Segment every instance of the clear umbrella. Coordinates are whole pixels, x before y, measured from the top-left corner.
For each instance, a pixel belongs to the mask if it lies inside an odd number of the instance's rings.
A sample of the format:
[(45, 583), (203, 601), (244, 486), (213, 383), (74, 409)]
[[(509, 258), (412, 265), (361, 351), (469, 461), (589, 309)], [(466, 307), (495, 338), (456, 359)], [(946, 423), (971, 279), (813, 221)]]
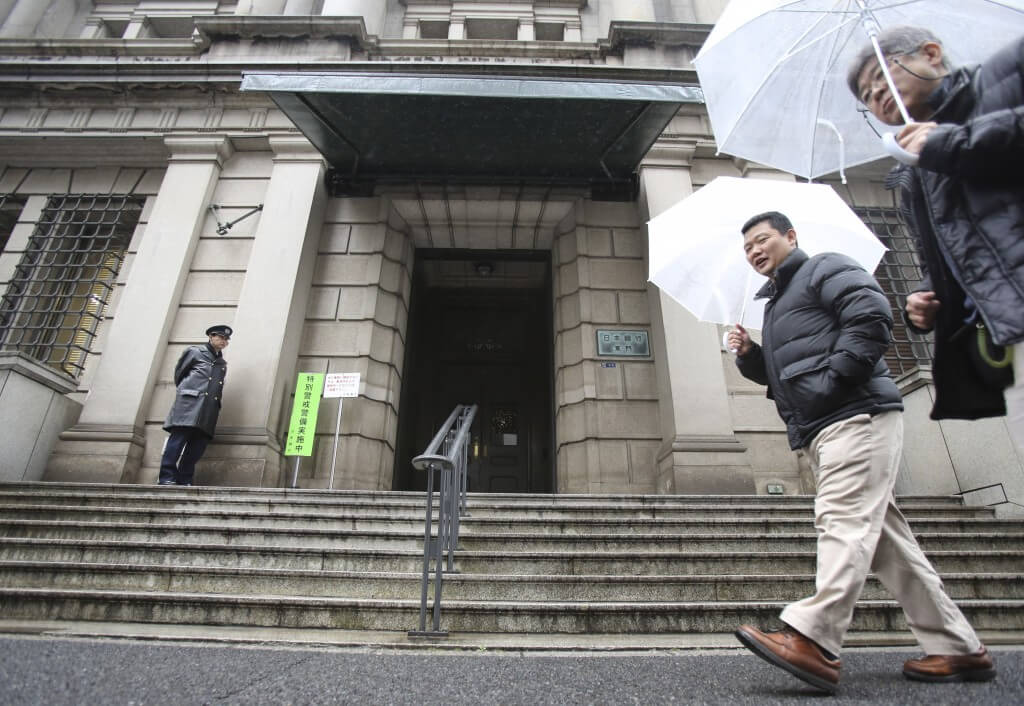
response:
[[(941, 38), (945, 50), (956, 66), (982, 62), (995, 50), (1020, 36), (1024, 28), (1024, 0), (731, 0), (694, 61), (720, 151), (811, 179), (886, 156), (887, 152), (878, 136), (892, 129), (877, 122), (853, 96), (846, 85), (846, 70), (860, 48), (882, 28), (904, 25), (924, 26)], [(887, 71), (884, 59), (879, 64)]]
[(764, 301), (752, 298), (767, 279), (754, 271), (746, 260), (740, 228), (749, 217), (768, 211), (780, 211), (790, 218), (797, 233), (799, 246), (810, 255), (831, 251), (847, 254), (872, 273), (887, 249), (829, 186), (777, 180), (719, 177), (648, 222), (649, 246), (649, 280), (703, 321), (722, 324), (740, 323), (747, 328), (760, 329), (762, 325)]

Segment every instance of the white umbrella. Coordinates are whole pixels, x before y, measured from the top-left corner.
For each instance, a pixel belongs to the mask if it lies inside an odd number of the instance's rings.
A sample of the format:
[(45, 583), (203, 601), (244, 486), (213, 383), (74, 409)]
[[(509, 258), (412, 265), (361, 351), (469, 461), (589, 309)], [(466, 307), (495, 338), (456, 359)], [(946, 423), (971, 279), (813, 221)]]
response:
[(717, 177), (710, 183), (648, 222), (649, 246), (649, 280), (703, 321), (724, 324), (740, 323), (747, 328), (760, 329), (763, 321), (764, 300), (753, 300), (754, 294), (766, 281), (765, 277), (755, 272), (746, 260), (740, 228), (749, 217), (768, 211), (778, 211), (790, 218), (797, 234), (799, 247), (811, 255), (829, 251), (847, 254), (872, 273), (887, 249), (828, 185), (776, 180)]
[(942, 40), (945, 51), (956, 66), (977, 63), (1024, 32), (1024, 0), (731, 0), (694, 61), (720, 151), (811, 179), (883, 157), (886, 152), (877, 134), (891, 132), (893, 128), (878, 123), (853, 96), (845, 83), (849, 62), (879, 29), (910, 24), (927, 28)]

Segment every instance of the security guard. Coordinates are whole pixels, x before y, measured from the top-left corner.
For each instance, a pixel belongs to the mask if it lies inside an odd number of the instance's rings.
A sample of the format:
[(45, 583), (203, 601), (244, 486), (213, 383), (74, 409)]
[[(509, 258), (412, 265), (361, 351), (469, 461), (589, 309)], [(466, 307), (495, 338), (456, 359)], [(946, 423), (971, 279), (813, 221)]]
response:
[(170, 434), (164, 449), (158, 481), (159, 485), (192, 485), (195, 465), (204, 452), (209, 441), (213, 437), (222, 401), (227, 364), (222, 354), (231, 339), (232, 327), (225, 325), (217, 325), (207, 328), (208, 343), (191, 346), (184, 351), (175, 366), (174, 379), (177, 390), (175, 401), (163, 426)]

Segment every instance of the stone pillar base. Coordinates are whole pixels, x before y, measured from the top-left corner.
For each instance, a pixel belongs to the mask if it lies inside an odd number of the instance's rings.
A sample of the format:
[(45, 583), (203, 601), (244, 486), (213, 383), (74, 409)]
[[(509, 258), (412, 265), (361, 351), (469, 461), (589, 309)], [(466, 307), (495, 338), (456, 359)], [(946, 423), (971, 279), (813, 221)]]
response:
[(756, 490), (753, 472), (745, 453), (747, 447), (732, 435), (716, 436), (677, 436), (670, 445), (665, 445), (658, 457), (658, 494), (703, 495), (754, 494)]
[[(281, 444), (264, 430), (254, 430), (218, 427), (216, 434), (197, 465), (194, 480), (195, 485), (238, 487), (266, 487), (277, 488), (290, 486), (291, 477), (287, 470), (286, 460), (282, 455)], [(157, 481), (154, 475), (152, 482)]]
[(141, 432), (133, 427), (121, 425), (77, 424), (61, 434), (48, 461), (42, 480), (57, 482), (126, 483), (138, 483), (145, 444), (145, 440)]
[(81, 404), (67, 396), (77, 388), (75, 382), (37, 361), (21, 353), (3, 352), (0, 356), (0, 453), (0, 481), (39, 481), (45, 473), (47, 459), (61, 432), (75, 423), (80, 416)]

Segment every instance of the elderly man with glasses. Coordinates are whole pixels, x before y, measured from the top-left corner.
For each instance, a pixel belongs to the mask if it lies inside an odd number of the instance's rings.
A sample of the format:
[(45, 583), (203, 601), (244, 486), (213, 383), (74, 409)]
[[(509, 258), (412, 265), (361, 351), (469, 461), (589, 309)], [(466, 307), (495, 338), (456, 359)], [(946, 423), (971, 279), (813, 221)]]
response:
[[(973, 419), (1008, 414), (1009, 431), (1024, 452), (1024, 168), (1024, 37), (999, 50), (980, 66), (953, 68), (940, 40), (928, 29), (899, 26), (882, 33), (878, 41), (891, 69), (892, 80), (913, 120), (896, 136), (901, 147), (918, 156), (917, 166), (898, 165), (889, 175), (886, 185), (899, 191), (903, 216), (917, 243), (924, 277), (918, 289), (907, 297), (905, 318), (916, 332), (934, 332), (933, 378), (936, 392), (931, 418)], [(903, 124), (872, 48), (866, 45), (848, 69), (848, 87), (880, 121), (892, 125)], [(986, 336), (992, 346), (1011, 347), (1016, 384), (1006, 389), (1012, 378), (991, 365), (993, 359), (1011, 369), (1001, 350), (987, 346), (988, 363), (977, 346)]]

